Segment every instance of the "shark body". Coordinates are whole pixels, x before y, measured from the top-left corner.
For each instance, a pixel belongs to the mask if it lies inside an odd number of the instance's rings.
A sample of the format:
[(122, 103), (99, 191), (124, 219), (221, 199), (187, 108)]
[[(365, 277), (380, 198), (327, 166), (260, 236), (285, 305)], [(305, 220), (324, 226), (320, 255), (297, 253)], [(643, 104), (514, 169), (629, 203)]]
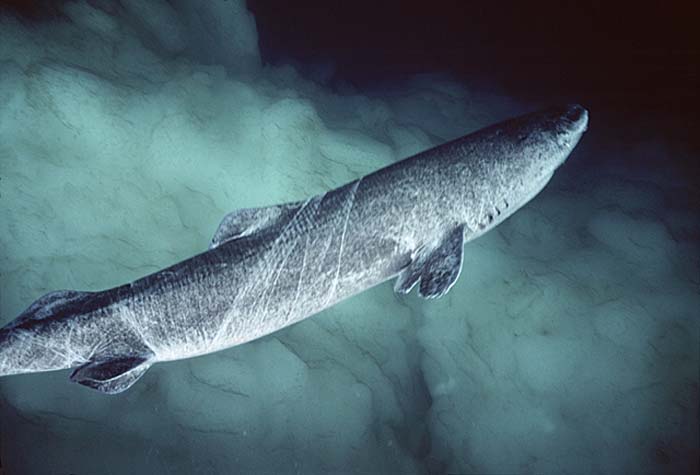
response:
[(498, 225), (540, 192), (580, 139), (588, 123), (588, 112), (576, 104), (525, 115), (487, 128), (400, 161), (333, 190), (302, 201), (273, 206), (238, 210), (226, 216), (214, 235), (210, 250), (128, 284), (98, 292), (60, 291), (44, 295), (0, 331), (0, 375), (47, 371), (73, 368), (71, 380), (109, 394), (122, 392), (136, 382), (153, 363), (182, 359), (210, 353), (251, 341), (311, 316), (341, 300), (395, 277), (395, 292), (408, 293), (416, 285), (420, 296), (433, 299), (444, 295), (456, 281), (462, 267), (463, 245)]

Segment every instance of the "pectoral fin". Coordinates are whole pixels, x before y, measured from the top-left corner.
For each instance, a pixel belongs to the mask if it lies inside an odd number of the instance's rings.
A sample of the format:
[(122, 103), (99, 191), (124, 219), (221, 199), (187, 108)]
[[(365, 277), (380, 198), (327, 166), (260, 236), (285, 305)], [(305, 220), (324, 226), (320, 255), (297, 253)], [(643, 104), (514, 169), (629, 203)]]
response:
[(456, 282), (461, 271), (463, 261), (464, 225), (460, 225), (446, 235), (444, 239), (436, 246), (431, 249), (420, 250), (412, 263), (398, 275), (394, 290), (399, 293), (408, 293), (420, 280), (419, 295), (425, 298), (438, 298), (446, 294)]
[(395, 292), (401, 294), (408, 294), (419, 281), (421, 276), (422, 268), (425, 264), (425, 260), (426, 254), (423, 249), (419, 249), (415, 254), (415, 257), (407, 267), (399, 273), (395, 282), (394, 289)]
[(124, 391), (133, 385), (146, 371), (152, 365), (151, 355), (145, 356), (131, 356), (102, 360), (97, 360), (91, 361), (77, 368), (69, 378), (75, 382), (108, 394), (116, 394)]

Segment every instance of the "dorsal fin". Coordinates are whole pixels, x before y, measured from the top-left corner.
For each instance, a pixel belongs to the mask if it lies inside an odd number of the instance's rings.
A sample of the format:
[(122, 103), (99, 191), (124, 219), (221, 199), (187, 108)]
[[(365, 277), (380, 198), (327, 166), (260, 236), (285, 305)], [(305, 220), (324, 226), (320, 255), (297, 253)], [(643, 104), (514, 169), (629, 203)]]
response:
[(225, 216), (215, 233), (210, 245), (210, 249), (215, 248), (226, 242), (255, 234), (260, 231), (286, 222), (293, 217), (299, 208), (303, 206), (303, 202), (295, 202), (285, 204), (266, 207), (252, 208), (245, 208), (234, 211)]
[(13, 321), (7, 326), (8, 328), (15, 327), (32, 320), (41, 320), (53, 316), (60, 307), (70, 303), (75, 303), (83, 299), (89, 298), (94, 293), (74, 290), (60, 290), (46, 294), (35, 301)]

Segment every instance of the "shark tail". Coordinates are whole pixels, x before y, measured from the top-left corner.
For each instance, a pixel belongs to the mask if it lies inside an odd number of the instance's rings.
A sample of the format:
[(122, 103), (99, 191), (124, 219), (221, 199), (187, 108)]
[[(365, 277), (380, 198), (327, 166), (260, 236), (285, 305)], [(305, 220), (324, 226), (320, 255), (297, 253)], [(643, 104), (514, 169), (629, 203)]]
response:
[[(70, 339), (66, 334), (73, 325), (80, 325), (72, 317), (107, 304), (110, 299), (102, 292), (89, 292), (64, 290), (47, 294), (35, 301), (14, 320), (0, 330), (0, 376), (75, 368), (69, 379), (74, 382), (108, 394), (117, 394), (131, 387), (149, 368), (155, 361), (155, 354), (138, 335), (127, 329), (109, 344), (100, 346), (99, 351), (95, 351), (94, 345), (77, 343), (77, 347), (71, 347)], [(53, 325), (54, 321), (65, 318), (66, 325)], [(94, 335), (97, 340), (104, 335)]]
[(18, 364), (22, 359), (22, 354), (21, 349), (18, 344), (19, 337), (12, 330), (3, 327), (0, 331), (0, 376), (4, 376), (28, 372), (23, 364)]
[(7, 353), (8, 345), (8, 331), (4, 328), (0, 330), (0, 376), (3, 376), (12, 374), (7, 364), (9, 360)]
[[(47, 342), (51, 341), (51, 332), (44, 332), (44, 323), (60, 318), (64, 315), (70, 315), (78, 306), (82, 307), (95, 293), (69, 290), (62, 290), (44, 295), (32, 303), (16, 318), (0, 329), (0, 376), (65, 369), (69, 367), (71, 362), (61, 356), (60, 351), (53, 350), (47, 347)], [(59, 336), (55, 341), (61, 341)]]

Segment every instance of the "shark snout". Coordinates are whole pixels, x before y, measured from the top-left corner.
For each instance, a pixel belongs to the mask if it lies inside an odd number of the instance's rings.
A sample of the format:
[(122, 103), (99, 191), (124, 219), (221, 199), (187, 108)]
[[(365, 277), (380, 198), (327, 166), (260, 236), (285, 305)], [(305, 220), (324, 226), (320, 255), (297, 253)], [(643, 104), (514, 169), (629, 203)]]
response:
[(582, 133), (586, 130), (588, 123), (588, 112), (585, 108), (578, 104), (568, 104), (562, 116), (567, 123), (568, 127), (571, 132)]
[(561, 159), (561, 163), (566, 159), (571, 151), (576, 145), (587, 128), (589, 115), (587, 110), (579, 104), (570, 104), (554, 110), (555, 115), (554, 120), (555, 124), (554, 133), (557, 143), (565, 154)]

